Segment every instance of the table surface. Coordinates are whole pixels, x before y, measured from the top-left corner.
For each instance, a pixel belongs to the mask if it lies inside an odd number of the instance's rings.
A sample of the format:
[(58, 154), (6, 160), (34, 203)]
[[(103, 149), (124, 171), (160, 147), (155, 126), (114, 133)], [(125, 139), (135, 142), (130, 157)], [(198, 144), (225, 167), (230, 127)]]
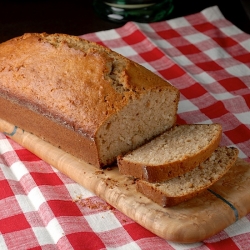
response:
[[(31, 32), (64, 33), (74, 35), (82, 35), (88, 33), (117, 28), (124, 24), (101, 20), (95, 13), (92, 6), (92, 0), (9, 0), (2, 0), (0, 3), (0, 43), (14, 37), (21, 35), (26, 32)], [(189, 0), (174, 0), (175, 9), (167, 19), (172, 19), (176, 17), (184, 16), (198, 12), (207, 7), (217, 5), (225, 17), (240, 29), (250, 34), (249, 2), (246, 0), (237, 1), (239, 0), (226, 1), (218, 0)]]

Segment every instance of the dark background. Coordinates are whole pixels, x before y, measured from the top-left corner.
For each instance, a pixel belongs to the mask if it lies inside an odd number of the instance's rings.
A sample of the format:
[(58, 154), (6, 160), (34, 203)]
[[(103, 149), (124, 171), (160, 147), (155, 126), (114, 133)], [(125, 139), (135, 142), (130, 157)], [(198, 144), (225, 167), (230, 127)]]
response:
[[(81, 35), (102, 30), (117, 28), (123, 25), (100, 19), (94, 12), (92, 5), (92, 0), (9, 0), (0, 0), (0, 43), (14, 37), (21, 35), (26, 32), (64, 33), (74, 35)], [(170, 19), (198, 12), (209, 6), (217, 5), (220, 9), (224, 16), (242, 30), (250, 34), (250, 0), (173, 0), (175, 6), (174, 10), (168, 19)]]

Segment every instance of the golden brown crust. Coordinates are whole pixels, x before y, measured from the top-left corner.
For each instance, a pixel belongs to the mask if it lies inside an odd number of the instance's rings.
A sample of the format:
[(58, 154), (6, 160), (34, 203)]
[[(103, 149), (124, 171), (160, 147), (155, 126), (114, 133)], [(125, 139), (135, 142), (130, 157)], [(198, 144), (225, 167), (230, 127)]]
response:
[[(124, 65), (121, 74), (124, 81), (125, 92), (120, 93), (113, 88), (110, 79), (105, 79), (105, 74), (109, 75), (113, 65), (109, 54), (115, 54), (111, 50), (85, 40), (89, 47), (88, 52), (73, 48), (66, 42), (73, 38), (66, 35), (54, 35), (60, 37), (61, 42), (57, 41), (57, 45), (50, 44), (46, 34), (27, 34), (22, 37), (15, 38), (7, 42), (0, 44), (0, 71), (1, 73), (0, 86), (2, 94), (21, 103), (22, 101), (29, 104), (31, 108), (38, 110), (49, 116), (56, 117), (75, 129), (89, 137), (93, 138), (97, 130), (106, 119), (127, 105), (130, 100), (139, 96), (145, 91), (157, 88), (169, 88), (176, 89), (165, 81), (150, 72), (146, 69), (117, 54), (115, 60), (121, 60)], [(73, 37), (77, 42), (82, 42), (80, 38)], [(15, 88), (14, 83), (19, 82)], [(22, 91), (19, 90), (21, 85)], [(67, 92), (63, 91), (67, 88)]]
[(163, 207), (171, 207), (181, 203), (188, 200), (192, 199), (192, 198), (197, 196), (205, 190), (206, 189), (198, 190), (196, 191), (187, 195), (185, 195), (177, 197), (170, 197), (168, 196), (164, 193), (154, 188), (150, 183), (143, 181), (140, 180), (136, 182), (136, 186), (137, 190), (138, 191), (143, 194), (150, 199), (156, 203)]
[[(15, 118), (2, 110), (0, 116), (6, 120), (43, 138), (55, 145), (62, 147), (65, 151), (69, 152), (99, 167), (106, 164), (100, 161), (98, 153), (97, 134), (101, 127), (113, 116), (118, 113), (133, 100), (143, 97), (149, 91), (160, 90), (167, 90), (176, 96), (176, 111), (179, 98), (178, 90), (162, 79), (143, 67), (116, 53), (100, 45), (76, 37), (63, 34), (38, 34), (34, 33), (21, 36), (0, 44), (0, 96), (2, 100), (13, 104), (11, 112), (16, 109), (28, 109), (31, 116), (27, 117), (27, 121), (23, 122), (24, 113)], [(41, 114), (41, 121), (50, 120), (50, 127), (54, 127), (53, 133), (44, 127), (39, 128), (31, 125), (33, 119), (39, 120)], [(68, 142), (72, 139), (65, 137), (74, 134), (75, 141)], [(61, 133), (56, 134), (56, 126)], [(80, 148), (80, 141), (84, 144)], [(47, 133), (41, 132), (45, 129)]]

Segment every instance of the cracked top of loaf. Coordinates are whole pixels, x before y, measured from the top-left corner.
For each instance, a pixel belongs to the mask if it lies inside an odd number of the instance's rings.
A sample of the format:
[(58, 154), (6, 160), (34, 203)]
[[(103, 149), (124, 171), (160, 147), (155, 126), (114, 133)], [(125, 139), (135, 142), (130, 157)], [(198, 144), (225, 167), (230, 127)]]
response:
[(103, 46), (82, 39), (78, 37), (61, 34), (45, 34), (29, 33), (0, 44), (0, 95), (20, 104), (24, 104), (33, 110), (62, 123), (69, 127), (90, 137), (94, 136), (99, 126), (109, 117), (116, 113), (128, 104), (131, 100), (140, 99), (145, 92), (152, 91), (161, 91), (166, 89), (178, 97), (178, 91), (170, 84), (140, 65)]

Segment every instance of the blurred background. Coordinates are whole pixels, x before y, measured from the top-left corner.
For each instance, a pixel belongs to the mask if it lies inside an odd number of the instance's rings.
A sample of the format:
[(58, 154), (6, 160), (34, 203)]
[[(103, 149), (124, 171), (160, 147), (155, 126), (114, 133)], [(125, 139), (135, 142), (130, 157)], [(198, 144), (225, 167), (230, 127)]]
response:
[[(102, 19), (94, 12), (92, 0), (0, 0), (0, 43), (14, 37), (21, 35), (26, 32), (32, 32), (63, 33), (74, 35), (81, 35), (102, 30), (106, 30), (120, 27), (124, 23), (116, 23)], [(242, 30), (250, 34), (250, 0), (194, 0), (173, 0), (174, 4), (174, 10), (166, 19), (170, 19), (195, 13), (200, 11), (208, 7), (216, 5), (219, 7), (224, 16)]]

